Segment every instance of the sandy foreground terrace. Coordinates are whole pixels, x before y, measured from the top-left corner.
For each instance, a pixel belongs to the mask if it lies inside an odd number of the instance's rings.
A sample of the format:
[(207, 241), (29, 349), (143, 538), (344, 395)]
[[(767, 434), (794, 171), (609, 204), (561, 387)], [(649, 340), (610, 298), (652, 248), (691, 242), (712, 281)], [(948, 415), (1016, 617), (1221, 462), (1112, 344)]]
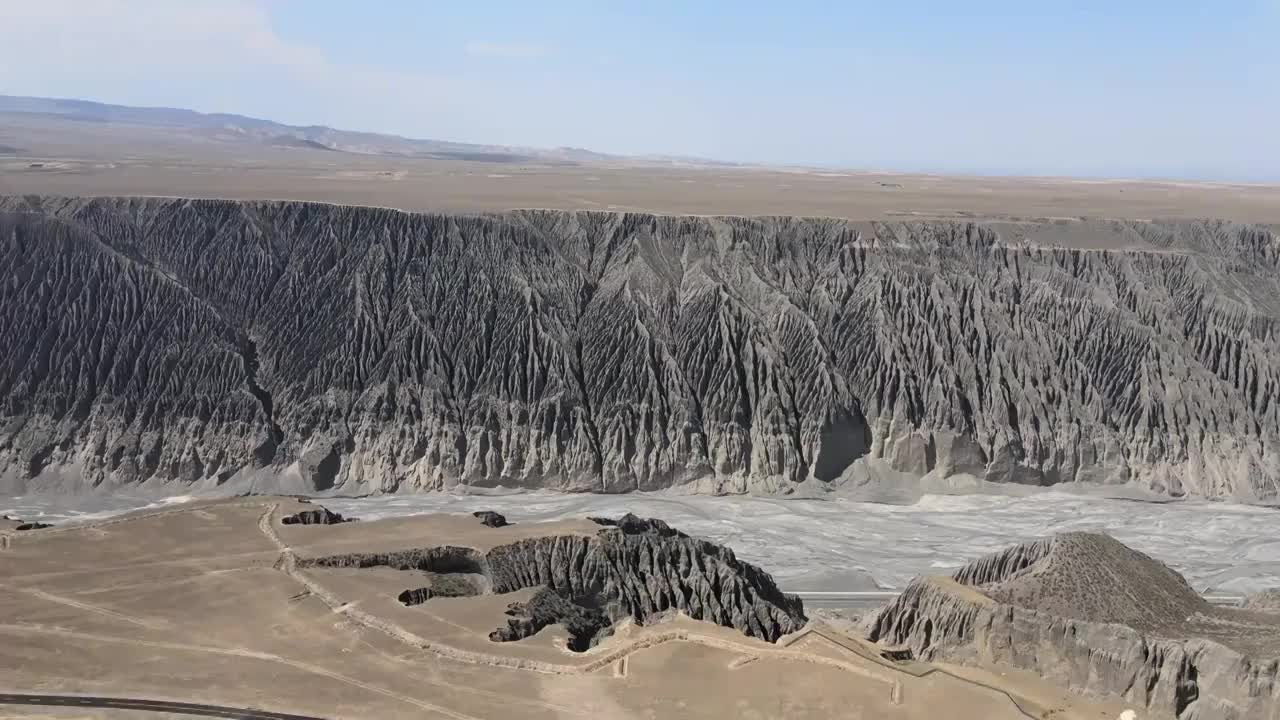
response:
[[(281, 525), (281, 517), (318, 507), (290, 499), (254, 497), (138, 513), (82, 526), (16, 532), (0, 527), (0, 694), (73, 695), (189, 702), (323, 718), (935, 718), (941, 708), (955, 718), (1115, 718), (1126, 708), (1073, 698), (1028, 675), (884, 659), (877, 648), (817, 621), (773, 644), (709, 623), (678, 617), (642, 628), (624, 620), (615, 633), (584, 653), (567, 650), (565, 629), (556, 624), (518, 642), (491, 642), (489, 632), (505, 625), (507, 604), (532, 598), (534, 588), (500, 596), (434, 597), (410, 608), (396, 600), (400, 591), (422, 585), (422, 573), (383, 568), (309, 568), (311, 558), (451, 545), (485, 550), (531, 537), (593, 535), (602, 529), (586, 520), (489, 528), (473, 517), (441, 515), (333, 525)], [(0, 704), (0, 717), (130, 717), (129, 712), (88, 706), (61, 708)]]

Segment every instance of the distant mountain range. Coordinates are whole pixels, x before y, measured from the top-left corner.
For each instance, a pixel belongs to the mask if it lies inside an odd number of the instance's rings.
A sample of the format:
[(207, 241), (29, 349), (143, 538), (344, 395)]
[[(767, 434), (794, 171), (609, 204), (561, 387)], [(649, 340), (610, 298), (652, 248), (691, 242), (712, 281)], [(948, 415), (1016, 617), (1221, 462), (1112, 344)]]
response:
[(204, 113), (180, 108), (123, 106), (83, 100), (0, 95), (0, 123), (5, 115), (20, 114), (29, 118), (43, 116), (53, 119), (93, 123), (104, 123), (195, 132), (210, 139), (362, 154), (480, 162), (536, 162), (573, 164), (618, 161), (640, 161), (648, 164), (729, 166), (734, 164), (705, 159), (670, 156), (630, 156), (612, 155), (574, 147), (542, 148), (464, 143), (426, 139), (417, 139), (388, 134), (343, 130), (318, 125), (296, 126), (263, 119), (224, 113)]

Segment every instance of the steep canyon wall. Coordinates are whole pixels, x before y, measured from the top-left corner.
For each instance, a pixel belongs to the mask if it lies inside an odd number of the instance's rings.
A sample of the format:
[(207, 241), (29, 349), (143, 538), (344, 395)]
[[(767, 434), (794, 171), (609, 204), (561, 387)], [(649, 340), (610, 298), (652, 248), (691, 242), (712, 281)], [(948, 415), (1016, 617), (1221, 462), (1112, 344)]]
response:
[(450, 216), (292, 202), (10, 197), (0, 205), (0, 492), (134, 487), (181, 493), (192, 487), (343, 493), (440, 489), (459, 483), (612, 492), (686, 485), (703, 492), (780, 491), (845, 483), (857, 463), (873, 459), (915, 476), (967, 474), (997, 482), (1045, 485), (1067, 482), (1128, 483), (1166, 494), (1280, 500), (1280, 241), (1275, 228), (1218, 222), (1037, 221), (860, 223), (834, 219), (694, 217), (531, 210), (492, 215)]

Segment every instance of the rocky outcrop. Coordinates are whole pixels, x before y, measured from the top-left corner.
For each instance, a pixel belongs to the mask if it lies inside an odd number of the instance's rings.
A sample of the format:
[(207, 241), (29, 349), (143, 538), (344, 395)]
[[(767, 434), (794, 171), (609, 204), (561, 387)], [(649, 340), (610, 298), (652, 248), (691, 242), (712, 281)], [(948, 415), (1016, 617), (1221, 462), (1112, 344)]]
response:
[(375, 567), (388, 567), (399, 570), (409, 570), (435, 574), (457, 574), (488, 575), (485, 555), (471, 547), (449, 546), (374, 553), (353, 553), (299, 560), (298, 564), (302, 567), (366, 568)]
[(1250, 610), (1266, 612), (1280, 613), (1280, 588), (1274, 588), (1250, 594), (1245, 598), (1244, 607)]
[[(384, 567), (441, 574), (463, 573), (484, 577), (490, 592), (507, 593), (531, 587), (546, 587), (577, 604), (588, 602), (614, 621), (628, 616), (643, 624), (674, 610), (772, 642), (803, 627), (806, 621), (800, 598), (780, 592), (770, 575), (756, 566), (739, 561), (730, 549), (680, 533), (657, 521), (625, 521), (632, 532), (609, 526), (595, 535), (555, 535), (522, 539), (481, 553), (475, 549), (449, 546), (377, 553), (357, 553), (299, 560), (299, 567)], [(410, 593), (400, 599), (430, 598)]]
[(996, 482), (1048, 485), (1064, 482), (1129, 483), (1164, 494), (1280, 500), (1280, 246), (1274, 228), (1218, 222), (851, 222), (831, 219), (666, 217), (639, 214), (540, 211), (454, 216), (300, 203), (10, 197), (0, 204), (0, 492), (148, 485), (291, 493), (414, 491), (470, 485), (620, 492), (683, 485), (701, 492), (778, 492), (856, 482), (872, 461), (914, 475), (970, 475)]
[(534, 635), (549, 625), (560, 625), (569, 633), (568, 648), (576, 652), (586, 651), (612, 632), (613, 620), (599, 608), (591, 605), (591, 601), (577, 600), (567, 597), (550, 588), (541, 588), (528, 602), (511, 604), (506, 613), (511, 616), (506, 626), (498, 628), (489, 635), (491, 640), (504, 642), (520, 640)]
[(1013, 580), (1029, 570), (1048, 555), (1055, 545), (1051, 538), (1037, 541), (1016, 545), (973, 562), (960, 569), (953, 577), (960, 584), (975, 586), (988, 585)]
[(685, 537), (684, 533), (670, 527), (666, 522), (656, 518), (641, 518), (629, 512), (619, 518), (589, 517), (588, 520), (602, 526), (616, 528), (629, 535), (652, 533), (665, 537), (677, 536)]
[(345, 523), (354, 521), (354, 519), (344, 518), (341, 514), (332, 512), (322, 507), (317, 509), (302, 511), (282, 518), (281, 522), (286, 525), (328, 525)]
[(412, 606), (422, 604), (432, 597), (431, 587), (421, 587), (423, 588), (408, 589), (400, 593), (397, 597), (398, 601), (406, 606)]
[(509, 524), (505, 517), (501, 514), (494, 511), (485, 510), (473, 512), (473, 516), (480, 519), (482, 524), (489, 527), (503, 527)]
[(0, 516), (0, 530), (8, 529), (14, 531), (22, 531), (42, 529), (52, 527), (52, 524), (35, 521), (24, 521), (17, 517), (5, 514)]
[(1280, 707), (1280, 617), (1210, 606), (1170, 568), (1105, 536), (1076, 533), (1014, 548), (971, 564), (951, 578), (920, 578), (866, 623), (871, 640), (907, 647), (921, 659), (1007, 665), (1033, 671), (1051, 681), (1090, 694), (1112, 696), (1182, 719), (1261, 720), (1277, 717)]
[(484, 576), (465, 573), (429, 573), (430, 586), (406, 590), (399, 594), (398, 599), (403, 605), (410, 606), (421, 604), (433, 597), (468, 597), (485, 593), (488, 586), (487, 580)]
[(35, 521), (30, 522), (24, 522), (19, 524), (14, 527), (14, 530), (20, 531), (38, 530), (53, 527), (53, 524)]

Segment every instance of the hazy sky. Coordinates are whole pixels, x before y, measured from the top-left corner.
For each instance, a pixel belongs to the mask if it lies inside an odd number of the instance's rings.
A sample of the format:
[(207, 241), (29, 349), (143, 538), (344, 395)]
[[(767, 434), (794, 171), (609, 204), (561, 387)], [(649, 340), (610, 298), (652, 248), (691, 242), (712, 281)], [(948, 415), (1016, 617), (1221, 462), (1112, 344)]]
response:
[(1012, 0), (828, 2), (728, 0), (635, 2), (431, 0), (0, 0), (0, 92), (232, 112), (290, 122), (485, 143), (585, 147), (606, 152), (696, 155), (731, 160), (909, 170), (1280, 180), (1280, 0)]

